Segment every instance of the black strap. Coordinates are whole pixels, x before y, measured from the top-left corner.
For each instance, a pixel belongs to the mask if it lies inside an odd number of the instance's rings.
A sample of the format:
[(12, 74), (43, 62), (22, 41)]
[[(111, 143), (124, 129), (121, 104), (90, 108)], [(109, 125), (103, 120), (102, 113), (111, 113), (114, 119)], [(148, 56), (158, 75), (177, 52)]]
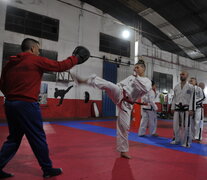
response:
[(175, 111), (188, 111), (189, 110), (189, 106), (187, 105), (182, 105), (182, 103), (178, 103), (180, 104), (175, 104)]
[(150, 109), (146, 108), (142, 108), (143, 110), (152, 111), (153, 111), (153, 108), (152, 105)]

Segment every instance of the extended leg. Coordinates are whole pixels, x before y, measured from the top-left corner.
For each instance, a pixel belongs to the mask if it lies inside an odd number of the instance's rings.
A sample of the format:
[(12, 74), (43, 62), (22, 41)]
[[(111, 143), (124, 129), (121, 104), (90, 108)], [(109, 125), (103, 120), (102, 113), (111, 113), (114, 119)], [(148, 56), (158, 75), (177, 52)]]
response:
[(73, 78), (77, 84), (86, 84), (98, 89), (105, 90), (108, 95), (112, 101), (116, 104), (118, 104), (120, 101), (122, 97), (121, 92), (122, 94), (122, 92), (119, 86), (109, 81), (103, 79), (95, 75), (92, 75), (85, 79), (84, 80), (78, 77), (79, 76), (72, 75)]

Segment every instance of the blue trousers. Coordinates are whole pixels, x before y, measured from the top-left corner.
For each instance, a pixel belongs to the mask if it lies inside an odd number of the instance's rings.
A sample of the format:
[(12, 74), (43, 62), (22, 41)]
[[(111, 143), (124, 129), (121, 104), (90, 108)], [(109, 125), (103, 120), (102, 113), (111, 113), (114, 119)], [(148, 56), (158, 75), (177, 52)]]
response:
[(35, 102), (31, 103), (32, 102), (16, 101), (11, 101), (5, 100), (5, 111), (7, 119), (9, 131), (9, 135), (3, 145), (0, 152), (0, 170), (4, 168), (4, 167), (15, 154), (20, 146), (23, 136), (25, 135), (43, 171), (52, 167), (52, 162), (49, 157), (49, 153), (48, 146), (46, 140), (46, 136), (43, 128), (43, 124), (39, 104)]

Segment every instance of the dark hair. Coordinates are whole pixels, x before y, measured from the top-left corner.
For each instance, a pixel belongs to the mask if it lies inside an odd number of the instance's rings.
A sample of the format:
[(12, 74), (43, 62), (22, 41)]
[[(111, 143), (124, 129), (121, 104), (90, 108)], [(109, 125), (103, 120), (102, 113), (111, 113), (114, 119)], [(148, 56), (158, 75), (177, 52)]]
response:
[(197, 85), (197, 79), (195, 77), (191, 77), (190, 80), (194, 79), (196, 83), (194, 84)]
[(152, 86), (155, 85), (155, 82), (152, 80), (151, 79)]
[(24, 52), (31, 49), (34, 44), (39, 44), (39, 42), (35, 40), (30, 38), (27, 38), (23, 40), (21, 46), (22, 51)]
[(194, 77), (189, 78), (192, 79), (194, 79), (196, 81), (198, 80)]
[(140, 65), (145, 68), (146, 68), (145, 62), (144, 61), (140, 59), (141, 60), (137, 60), (139, 61), (134, 65)]

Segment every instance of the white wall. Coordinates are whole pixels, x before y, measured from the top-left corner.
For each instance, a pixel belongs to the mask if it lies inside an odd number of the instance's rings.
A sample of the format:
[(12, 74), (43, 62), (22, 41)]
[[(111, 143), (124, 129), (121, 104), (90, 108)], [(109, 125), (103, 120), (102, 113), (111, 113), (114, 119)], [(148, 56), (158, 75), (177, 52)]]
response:
[[(99, 52), (99, 33), (102, 32), (106, 34), (120, 38), (121, 31), (127, 27), (117, 23), (115, 23), (113, 18), (105, 14), (103, 15), (101, 11), (87, 4), (83, 4), (83, 6), (81, 6), (81, 2), (76, 0), (66, 0), (64, 1), (77, 6), (86, 9), (95, 13), (99, 14), (100, 16), (91, 13), (54, 0), (21, 0), (22, 3), (17, 3), (13, 0), (6, 2), (0, 0), (0, 34), (1, 32), (0, 41), (0, 57), (2, 60), (3, 44), (4, 42), (17, 44), (21, 44), (22, 40), (27, 37), (33, 38), (39, 41), (42, 49), (50, 50), (58, 52), (58, 59), (61, 60), (66, 58), (71, 55), (74, 48), (78, 45), (82, 45), (87, 47), (90, 51), (92, 55), (97, 56), (101, 56), (105, 55), (109, 58), (113, 59), (119, 57), (114, 55), (101, 52)], [(17, 33), (4, 30), (5, 22), (6, 8), (7, 4), (12, 6), (36, 13), (60, 20), (59, 33), (59, 38), (58, 42), (39, 38)], [(103, 61), (99, 59), (90, 58), (87, 62), (81, 65), (78, 65), (71, 70), (72, 73), (75, 73), (84, 78), (94, 73), (101, 77), (103, 73)], [(100, 90), (95, 89), (88, 87), (82, 86), (78, 88), (76, 87), (71, 89), (70, 93), (66, 94), (65, 99), (84, 99), (84, 92), (87, 91), (91, 94), (91, 100), (102, 100), (102, 94)], [(75, 83), (63, 84), (52, 82), (45, 82), (48, 83), (48, 97), (53, 99), (54, 92), (54, 88), (64, 89)], [(130, 37), (131, 45), (131, 53), (134, 54), (134, 32), (132, 32), (132, 36)], [(129, 72), (122, 74), (122, 78), (128, 77)], [(129, 58), (123, 58), (123, 62), (124, 61), (128, 62)]]
[[(207, 86), (207, 65), (196, 63), (193, 61), (161, 50), (146, 39), (137, 34), (134, 30), (117, 22), (117, 20), (106, 14), (104, 14), (99, 10), (92, 6), (85, 4), (82, 6), (79, 0), (66, 0), (64, 1), (96, 13), (95, 15), (91, 13), (54, 0), (21, 0), (22, 3), (17, 3), (13, 0), (7, 1), (9, 5), (29, 11), (51, 17), (60, 20), (59, 33), (59, 41), (57, 42), (21, 34), (4, 30), (6, 9), (6, 1), (0, 0), (0, 57), (2, 60), (3, 44), (4, 42), (17, 44), (21, 44), (22, 40), (26, 37), (31, 37), (37, 39), (40, 43), (43, 49), (49, 50), (58, 51), (58, 59), (61, 60), (71, 55), (74, 48), (78, 45), (86, 46), (94, 56), (105, 56), (111, 59), (117, 58), (118, 56), (109, 54), (107, 53), (99, 52), (99, 34), (100, 32), (120, 38), (122, 30), (127, 29), (130, 31), (131, 35), (129, 39), (131, 43), (131, 59), (123, 57), (122, 61), (127, 62), (130, 60), (133, 65), (134, 61), (134, 43), (137, 38), (139, 41), (139, 56), (143, 56), (147, 65), (146, 74), (151, 80), (154, 71), (165, 73), (173, 75), (173, 87), (179, 82), (179, 72), (184, 69), (188, 71), (190, 75), (197, 77), (198, 81), (203, 81)], [(74, 67), (71, 71), (84, 78), (94, 73), (101, 77), (103, 73), (103, 62), (99, 59), (90, 58), (86, 63)], [(69, 94), (66, 94), (65, 98), (72, 99), (84, 99), (84, 91), (88, 91), (91, 95), (91, 98), (95, 100), (102, 100), (102, 94), (99, 90), (83, 86), (79, 88), (72, 88)], [(118, 81), (120, 81), (129, 75), (133, 73), (133, 66), (121, 66), (118, 69)], [(68, 86), (73, 83), (62, 85), (55, 82), (47, 82), (49, 86), (48, 98), (52, 98), (54, 93), (54, 88), (64, 89)], [(1, 68), (1, 63), (0, 64), (0, 70)]]

